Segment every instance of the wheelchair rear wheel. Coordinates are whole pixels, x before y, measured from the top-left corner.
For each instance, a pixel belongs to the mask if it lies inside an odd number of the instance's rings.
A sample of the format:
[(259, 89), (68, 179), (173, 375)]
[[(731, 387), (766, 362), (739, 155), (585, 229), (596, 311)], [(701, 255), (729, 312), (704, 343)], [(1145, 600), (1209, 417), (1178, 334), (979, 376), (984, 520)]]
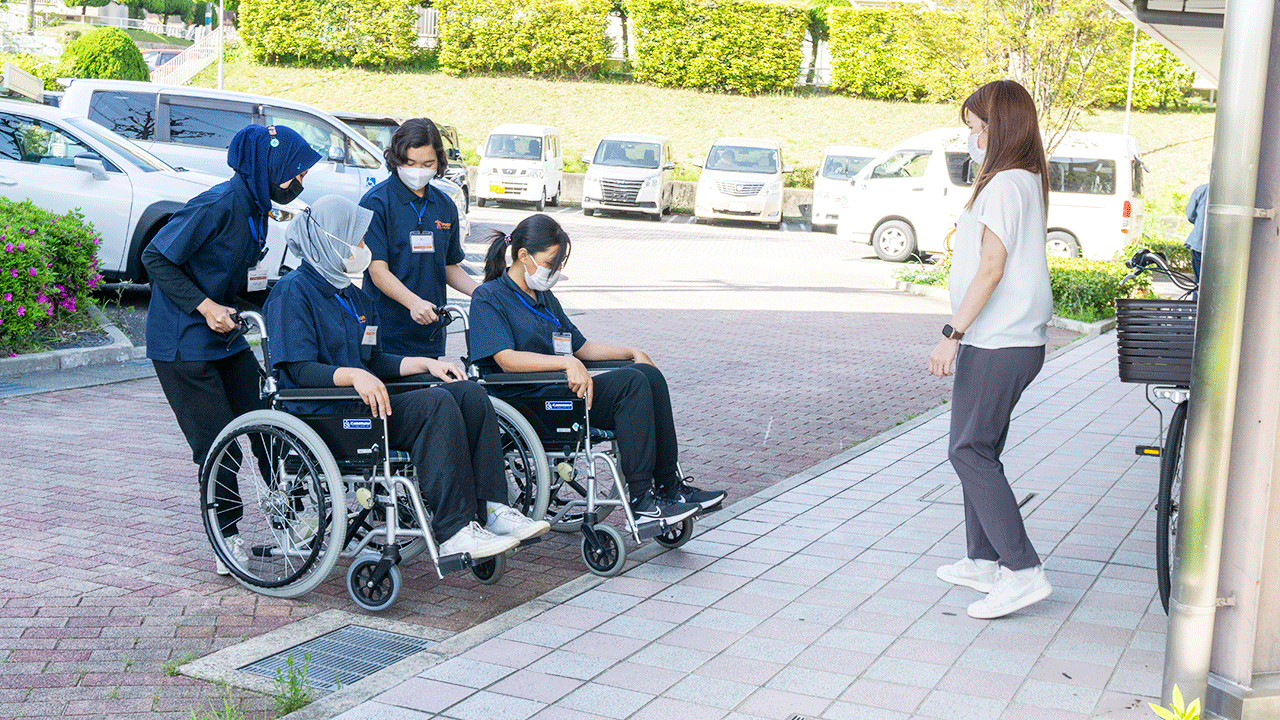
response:
[[(401, 536), (396, 542), (402, 563), (408, 563), (417, 558), (427, 547), (426, 541), (423, 537)], [(415, 512), (409, 500), (404, 497), (397, 497), (398, 528), (407, 529), (418, 529), (418, 523)], [(352, 530), (353, 539), (358, 542), (377, 526), (385, 524), (386, 510), (384, 506), (373, 510), (372, 517), (367, 519)], [(381, 553), (385, 544), (373, 539), (366, 547), (373, 552)]]
[[(555, 513), (568, 502), (585, 499), (588, 492), (588, 480), (589, 468), (585, 468), (585, 462), (579, 460), (571, 479), (554, 478), (557, 482), (549, 504), (551, 513)], [(596, 501), (605, 500), (616, 501), (620, 498), (617, 484), (603, 465), (596, 467)], [(580, 530), (585, 509), (581, 507), (575, 511), (571, 511), (559, 522), (552, 524), (552, 529), (558, 532), (576, 532)], [(616, 508), (612, 505), (600, 505), (596, 507), (597, 519), (602, 522), (607, 519)], [(613, 464), (620, 471), (620, 461)], [(615, 448), (614, 457), (618, 456)]]
[(217, 555), (240, 583), (259, 593), (277, 597), (296, 597), (311, 591), (329, 575), (345, 543), (345, 499), (340, 471), (328, 448), (308, 425), (291, 415), (273, 410), (258, 410), (240, 416), (225, 427), (216, 438), (200, 472), (201, 512), (207, 534)]
[(498, 420), (507, 478), (509, 505), (534, 520), (543, 520), (547, 511), (550, 483), (550, 470), (544, 448), (534, 429), (525, 418), (510, 405), (498, 398), (490, 397)]
[(677, 525), (669, 527), (661, 533), (654, 537), (655, 541), (660, 545), (666, 548), (671, 549), (679, 548), (686, 543), (692, 538), (694, 529), (694, 518), (686, 518)]

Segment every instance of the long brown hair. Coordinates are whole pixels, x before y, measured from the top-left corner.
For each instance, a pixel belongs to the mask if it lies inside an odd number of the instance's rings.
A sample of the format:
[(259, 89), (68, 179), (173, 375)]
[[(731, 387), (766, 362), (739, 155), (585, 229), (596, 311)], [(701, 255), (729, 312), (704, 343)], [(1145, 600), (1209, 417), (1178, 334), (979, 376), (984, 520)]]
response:
[(1037, 111), (1031, 95), (1021, 84), (1012, 80), (997, 80), (979, 87), (961, 104), (960, 117), (962, 123), (967, 123), (967, 115), (972, 114), (987, 124), (987, 141), (985, 156), (966, 207), (970, 209), (980, 193), (998, 172), (1011, 169), (1021, 169), (1040, 175), (1046, 213), (1049, 200), (1049, 186), (1047, 160), (1039, 128)]

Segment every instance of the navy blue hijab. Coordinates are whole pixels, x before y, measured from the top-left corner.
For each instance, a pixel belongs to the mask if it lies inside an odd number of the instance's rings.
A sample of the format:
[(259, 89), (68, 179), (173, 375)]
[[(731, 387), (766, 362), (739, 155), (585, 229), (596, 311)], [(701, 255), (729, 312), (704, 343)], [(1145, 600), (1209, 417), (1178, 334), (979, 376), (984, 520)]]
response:
[(233, 137), (228, 150), (228, 165), (243, 178), (261, 213), (266, 215), (271, 209), (270, 186), (283, 184), (302, 172), (311, 168), (321, 157), (296, 131), (282, 125), (273, 126), (269, 128), (255, 124), (245, 127)]

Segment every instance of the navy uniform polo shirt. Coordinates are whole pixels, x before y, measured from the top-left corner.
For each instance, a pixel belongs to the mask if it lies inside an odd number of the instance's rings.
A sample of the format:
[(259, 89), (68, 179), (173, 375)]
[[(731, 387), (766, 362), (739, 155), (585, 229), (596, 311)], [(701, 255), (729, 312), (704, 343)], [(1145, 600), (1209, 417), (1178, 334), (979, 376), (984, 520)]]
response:
[(587, 340), (568, 318), (560, 303), (550, 291), (535, 291), (536, 299), (532, 299), (504, 272), (499, 278), (483, 283), (473, 294), (469, 312), (470, 334), (470, 356), (483, 373), (500, 371), (492, 356), (504, 350), (512, 350), (550, 355), (555, 355), (553, 335), (559, 332), (569, 332), (572, 338), (572, 351), (577, 352)]
[[(379, 316), (375, 305), (366, 293), (352, 284), (339, 291), (305, 261), (299, 268), (290, 272), (278, 281), (270, 293), (264, 309), (266, 314), (270, 368), (274, 372), (277, 364), (293, 362), (313, 362), (336, 367), (368, 368), (371, 357), (380, 351), (381, 329), (374, 345), (362, 345), (366, 325), (379, 326)], [(279, 372), (280, 388), (295, 388), (301, 385), (287, 372)], [(299, 408), (290, 410), (302, 412), (324, 412), (328, 408), (317, 405), (302, 406), (299, 402)]]
[[(394, 276), (419, 297), (439, 307), (446, 302), (445, 266), (459, 264), (466, 258), (459, 235), (457, 207), (445, 193), (428, 184), (421, 199), (393, 173), (389, 178), (369, 189), (359, 204), (375, 213), (364, 238), (374, 259), (386, 262)], [(367, 279), (364, 285), (377, 308), (381, 319), (380, 334), (387, 352), (411, 356), (441, 357), (445, 352), (446, 334), (441, 321), (428, 325), (420, 325), (413, 321), (407, 308), (383, 294), (371, 280)], [(413, 252), (410, 237), (413, 232), (431, 233), (434, 252)]]
[[(165, 257), (183, 270), (207, 297), (225, 306), (235, 306), (239, 292), (247, 286), (248, 269), (258, 264), (265, 246), (260, 244), (258, 238), (265, 240), (265, 217), (250, 218), (254, 202), (243, 179), (238, 174), (230, 180), (216, 185), (192, 199), (159, 230), (151, 243)], [(241, 337), (228, 349), (225, 336), (210, 330), (204, 317), (198, 311), (184, 312), (165, 294), (158, 284), (153, 283), (147, 321), (147, 358), (164, 362), (220, 360), (248, 349), (248, 343)]]

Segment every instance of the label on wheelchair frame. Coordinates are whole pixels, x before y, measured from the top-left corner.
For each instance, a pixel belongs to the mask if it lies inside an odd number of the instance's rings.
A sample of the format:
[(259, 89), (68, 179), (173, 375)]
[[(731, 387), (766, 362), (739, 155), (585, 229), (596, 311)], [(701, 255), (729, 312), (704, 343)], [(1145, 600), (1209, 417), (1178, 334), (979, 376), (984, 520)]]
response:
[(373, 420), (370, 418), (364, 418), (360, 419), (343, 419), (343, 430), (371, 430), (373, 427)]
[(573, 401), (545, 401), (545, 411), (573, 411)]

